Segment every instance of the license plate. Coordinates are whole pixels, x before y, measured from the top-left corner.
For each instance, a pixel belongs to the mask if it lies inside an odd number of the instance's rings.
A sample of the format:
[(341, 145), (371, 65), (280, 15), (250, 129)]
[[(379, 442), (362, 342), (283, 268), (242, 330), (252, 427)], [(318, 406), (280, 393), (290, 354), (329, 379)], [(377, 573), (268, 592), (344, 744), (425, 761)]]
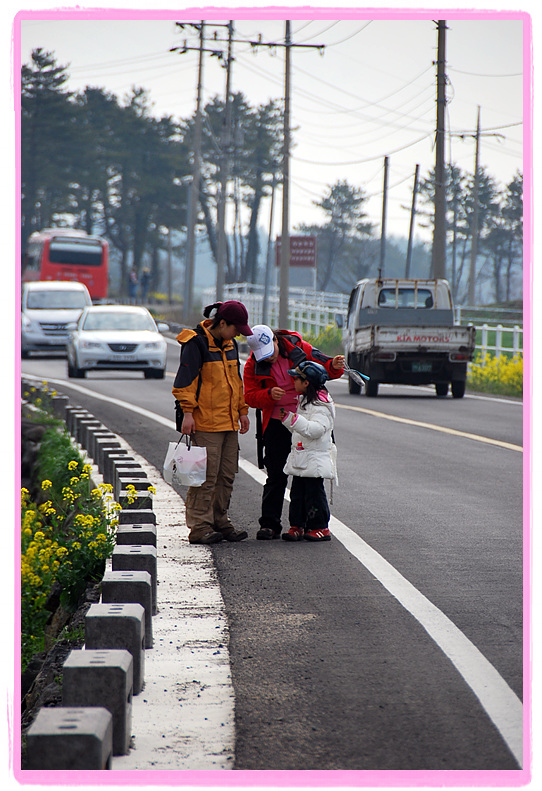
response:
[(115, 354), (108, 357), (109, 361), (114, 362), (124, 362), (135, 361), (134, 356), (129, 354)]
[(432, 364), (429, 362), (412, 362), (412, 372), (420, 372), (418, 373), (427, 372), (432, 372)]

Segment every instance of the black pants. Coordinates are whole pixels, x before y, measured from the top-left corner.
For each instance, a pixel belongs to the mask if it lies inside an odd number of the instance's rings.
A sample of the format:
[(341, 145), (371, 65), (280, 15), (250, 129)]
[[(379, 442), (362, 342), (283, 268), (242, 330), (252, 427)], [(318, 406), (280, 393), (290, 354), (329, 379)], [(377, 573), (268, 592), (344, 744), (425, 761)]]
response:
[(324, 480), (320, 478), (308, 478), (293, 476), (292, 481), (290, 495), (289, 522), (291, 526), (303, 528), (306, 532), (312, 530), (321, 530), (328, 527), (330, 512), (324, 485)]
[(280, 533), (282, 529), (281, 520), (285, 491), (287, 485), (288, 477), (283, 471), (291, 446), (291, 433), (280, 420), (271, 418), (263, 434), (264, 454), (263, 459), (267, 474), (267, 478), (263, 488), (261, 515), (259, 521), (261, 528), (270, 528), (274, 531)]

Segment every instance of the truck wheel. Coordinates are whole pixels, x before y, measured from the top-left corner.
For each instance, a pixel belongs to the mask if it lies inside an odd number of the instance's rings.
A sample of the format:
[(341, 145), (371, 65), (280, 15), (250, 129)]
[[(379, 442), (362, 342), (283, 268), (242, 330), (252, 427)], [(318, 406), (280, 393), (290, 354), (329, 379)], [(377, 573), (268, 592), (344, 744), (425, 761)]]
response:
[(365, 393), (367, 397), (376, 397), (378, 393), (378, 382), (371, 380), (366, 383), (365, 388)]
[(435, 388), (437, 397), (446, 397), (448, 392), (449, 384), (446, 382), (442, 383), (435, 383)]
[(361, 391), (361, 385), (356, 383), (351, 376), (348, 376), (348, 392), (351, 394), (355, 395), (359, 395)]
[(452, 382), (452, 398), (461, 398), (465, 395), (466, 384), (465, 380), (457, 380)]

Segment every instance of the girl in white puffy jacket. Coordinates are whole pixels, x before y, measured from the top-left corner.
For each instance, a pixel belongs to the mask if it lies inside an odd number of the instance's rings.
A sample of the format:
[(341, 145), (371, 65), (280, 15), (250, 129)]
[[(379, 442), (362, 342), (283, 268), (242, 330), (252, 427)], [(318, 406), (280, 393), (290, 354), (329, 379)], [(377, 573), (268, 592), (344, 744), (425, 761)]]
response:
[(336, 451), (332, 436), (335, 412), (334, 402), (324, 385), (329, 376), (323, 366), (312, 361), (305, 361), (287, 372), (293, 377), (298, 397), (297, 413), (285, 412), (282, 418), (283, 425), (292, 432), (292, 448), (283, 471), (293, 476), (291, 485), (289, 515), (290, 529), (281, 535), (284, 540), (295, 541), (302, 539), (313, 541), (331, 541), (329, 526), (330, 512), (324, 485), (324, 479), (336, 480)]

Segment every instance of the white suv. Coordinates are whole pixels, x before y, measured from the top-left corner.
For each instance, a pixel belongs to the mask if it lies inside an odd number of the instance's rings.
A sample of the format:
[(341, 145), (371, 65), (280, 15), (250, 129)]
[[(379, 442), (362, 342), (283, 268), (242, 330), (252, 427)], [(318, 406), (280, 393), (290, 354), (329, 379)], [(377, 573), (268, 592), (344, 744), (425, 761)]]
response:
[(65, 351), (68, 338), (67, 325), (78, 320), (83, 308), (92, 304), (91, 298), (87, 288), (84, 284), (76, 282), (52, 281), (34, 281), (23, 284), (21, 320), (21, 356), (26, 359), (31, 351)]

